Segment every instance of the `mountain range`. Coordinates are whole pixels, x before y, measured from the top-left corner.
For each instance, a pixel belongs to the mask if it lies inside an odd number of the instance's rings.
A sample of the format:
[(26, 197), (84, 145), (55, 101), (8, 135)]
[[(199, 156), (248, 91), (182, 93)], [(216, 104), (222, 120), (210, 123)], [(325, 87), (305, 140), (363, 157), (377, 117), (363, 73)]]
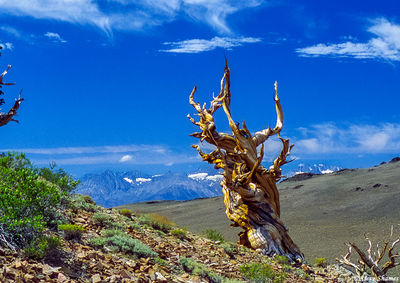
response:
[(221, 195), (220, 182), (223, 177), (216, 172), (212, 175), (208, 173), (202, 172), (187, 174), (182, 173), (170, 172), (160, 175), (149, 175), (139, 171), (121, 172), (115, 172), (108, 170), (104, 172), (96, 174), (87, 174), (80, 179), (80, 184), (75, 192), (91, 196), (97, 203), (106, 207), (110, 207), (128, 203), (156, 200), (186, 200), (207, 197), (212, 197)]
[[(168, 172), (164, 174), (152, 175), (147, 174), (140, 171), (118, 172), (107, 170), (101, 173), (87, 174), (80, 178), (80, 184), (75, 193), (90, 195), (97, 203), (106, 207), (111, 207), (136, 202), (162, 200), (189, 200), (199, 198), (213, 197), (222, 195), (220, 184), (223, 176), (217, 171), (211, 168), (208, 170), (198, 170), (194, 172), (188, 173)], [(300, 164), (284, 174), (288, 177), (305, 172), (311, 172), (314, 174), (322, 174), (331, 173), (342, 169), (337, 166), (328, 166), (321, 164), (315, 164), (311, 165)]]

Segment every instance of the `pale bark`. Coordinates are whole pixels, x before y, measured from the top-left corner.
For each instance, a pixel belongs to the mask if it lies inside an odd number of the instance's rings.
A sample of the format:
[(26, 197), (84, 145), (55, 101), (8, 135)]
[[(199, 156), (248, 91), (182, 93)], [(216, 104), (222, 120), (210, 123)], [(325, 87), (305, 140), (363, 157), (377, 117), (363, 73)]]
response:
[[(210, 108), (206, 110), (205, 103), (202, 107), (194, 101), (195, 86), (189, 98), (189, 102), (196, 110), (200, 119), (198, 123), (188, 115), (188, 117), (195, 125), (199, 126), (201, 131), (191, 135), (215, 146), (216, 150), (208, 154), (202, 152), (198, 145), (194, 145), (204, 161), (215, 164), (215, 168), (222, 168), (224, 172), (224, 178), (221, 183), (227, 217), (232, 221), (234, 226), (241, 226), (244, 230), (239, 235), (239, 243), (250, 248), (258, 250), (269, 256), (278, 255), (284, 255), (292, 261), (304, 261), (304, 256), (288, 234), (288, 229), (282, 222), (280, 218), (280, 210), (279, 193), (275, 184), (281, 177), (281, 166), (287, 163), (286, 159), (293, 145), (289, 145), (289, 140), (281, 138), (279, 134), (283, 125), (283, 113), (277, 90), (277, 83), (275, 83), (275, 91), (274, 100), (276, 105), (277, 119), (275, 128), (270, 128), (257, 132), (252, 136), (243, 121), (243, 129), (232, 120), (230, 108), (231, 95), (230, 88), (230, 70), (226, 64), (223, 78), (221, 82), (221, 90), (217, 97), (213, 97)], [(282, 151), (268, 170), (262, 164), (264, 143), (271, 135), (277, 135), (282, 143)], [(232, 135), (217, 132), (213, 114), (222, 107), (228, 119), (229, 124), (232, 131)], [(256, 149), (260, 145), (260, 152)]]

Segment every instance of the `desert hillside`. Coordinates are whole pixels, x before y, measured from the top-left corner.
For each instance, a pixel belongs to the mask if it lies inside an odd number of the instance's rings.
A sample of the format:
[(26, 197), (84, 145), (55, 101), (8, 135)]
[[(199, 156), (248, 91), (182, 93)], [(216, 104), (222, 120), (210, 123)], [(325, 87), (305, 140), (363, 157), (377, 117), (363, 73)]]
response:
[[(281, 216), (284, 222), (289, 228), (290, 234), (294, 240), (301, 248), (307, 259), (311, 262), (318, 257), (326, 257), (332, 264), (338, 256), (346, 254), (345, 242), (352, 241), (362, 245), (366, 244), (364, 237), (365, 232), (375, 242), (386, 238), (390, 233), (391, 224), (400, 231), (400, 212), (398, 208), (400, 203), (400, 163), (394, 158), (392, 162), (367, 169), (352, 169), (324, 175), (306, 175), (302, 177), (296, 176), (282, 182), (277, 186), (280, 192), (281, 210)], [(158, 213), (166, 216), (180, 225), (185, 226), (190, 230), (200, 233), (206, 229), (216, 229), (231, 241), (237, 241), (238, 228), (232, 228), (224, 213), (225, 208), (221, 197), (181, 202), (172, 201), (162, 202), (149, 202), (123, 206), (137, 211)]]

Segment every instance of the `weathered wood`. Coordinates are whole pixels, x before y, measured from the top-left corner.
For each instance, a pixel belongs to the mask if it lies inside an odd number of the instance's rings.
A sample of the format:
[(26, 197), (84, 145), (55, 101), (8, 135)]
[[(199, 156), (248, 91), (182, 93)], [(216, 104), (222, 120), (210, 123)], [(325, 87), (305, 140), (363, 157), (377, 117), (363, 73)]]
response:
[[(0, 111), (0, 127), (5, 125), (9, 123), (10, 121), (19, 122), (13, 118), (17, 114), (17, 110), (18, 110), (21, 103), (21, 102), (25, 99), (21, 98), (21, 92), (20, 92), (19, 96), (16, 100), (12, 108), (6, 113), (1, 113)], [(0, 75), (0, 95), (4, 94), (2, 90), (1, 89), (3, 85), (13, 85), (16, 83), (7, 83), (3, 81), (4, 76), (6, 75), (8, 71), (11, 67), (11, 65), (8, 65), (7, 69)], [(0, 99), (0, 105), (4, 104), (4, 99)]]
[[(376, 247), (377, 251), (372, 253), (372, 244), (369, 238), (365, 237), (369, 244), (369, 249), (368, 247), (367, 253), (363, 252), (356, 244), (352, 243), (347, 243), (348, 248), (348, 253), (340, 259), (336, 259), (341, 265), (351, 267), (359, 276), (363, 276), (367, 271), (367, 267), (371, 271), (373, 275), (377, 280), (377, 282), (391, 282), (386, 275), (389, 269), (400, 266), (399, 262), (396, 263), (396, 258), (400, 256), (398, 253), (393, 253), (393, 251), (396, 246), (400, 241), (400, 237), (393, 242), (388, 250), (389, 240), (393, 235), (393, 225), (392, 228), (390, 237), (384, 244), (382, 251), (377, 244)], [(360, 259), (357, 264), (350, 261), (350, 259), (352, 248), (356, 251)], [(386, 254), (386, 250), (388, 260), (384, 264), (380, 266), (379, 264)]]
[[(286, 159), (293, 145), (289, 145), (289, 140), (281, 138), (279, 134), (283, 125), (283, 113), (277, 90), (277, 83), (275, 83), (275, 91), (274, 100), (276, 105), (277, 121), (275, 128), (268, 128), (251, 135), (244, 122), (242, 128), (232, 120), (230, 105), (231, 98), (230, 85), (230, 71), (226, 63), (223, 77), (221, 81), (221, 90), (217, 97), (213, 97), (210, 108), (206, 110), (206, 105), (201, 106), (194, 101), (195, 86), (189, 98), (189, 102), (196, 110), (200, 119), (198, 123), (188, 115), (191, 122), (199, 127), (201, 131), (191, 135), (217, 147), (214, 151), (208, 154), (202, 152), (198, 145), (194, 145), (203, 160), (215, 165), (215, 169), (222, 168), (224, 172), (224, 178), (221, 183), (227, 217), (232, 221), (234, 226), (241, 226), (244, 230), (239, 235), (239, 243), (250, 248), (258, 250), (269, 256), (278, 255), (283, 255), (294, 261), (302, 262), (305, 258), (299, 249), (289, 236), (287, 227), (283, 224), (280, 218), (280, 212), (279, 193), (275, 184), (281, 177), (281, 166), (287, 163)], [(277, 135), (282, 142), (282, 151), (268, 170), (260, 164), (263, 157), (263, 144), (271, 135)], [(217, 132), (213, 114), (222, 107), (228, 119), (229, 124), (232, 131), (232, 135)], [(256, 148), (261, 145), (260, 152)]]

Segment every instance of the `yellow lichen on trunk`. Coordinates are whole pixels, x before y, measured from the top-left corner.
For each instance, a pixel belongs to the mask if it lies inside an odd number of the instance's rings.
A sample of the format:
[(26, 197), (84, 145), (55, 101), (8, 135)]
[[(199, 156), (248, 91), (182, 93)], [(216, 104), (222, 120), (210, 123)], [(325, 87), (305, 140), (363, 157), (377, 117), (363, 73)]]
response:
[[(288, 231), (280, 219), (280, 212), (279, 193), (275, 184), (281, 177), (281, 166), (287, 163), (286, 158), (292, 147), (287, 139), (283, 139), (279, 135), (283, 125), (283, 113), (277, 90), (277, 83), (275, 83), (275, 100), (277, 115), (277, 120), (275, 128), (269, 128), (256, 132), (253, 137), (243, 121), (243, 129), (236, 124), (231, 116), (230, 103), (231, 99), (230, 84), (230, 71), (226, 63), (223, 77), (221, 81), (221, 90), (217, 97), (213, 97), (210, 108), (206, 109), (206, 105), (201, 106), (194, 101), (195, 86), (189, 98), (189, 102), (196, 110), (200, 119), (198, 123), (188, 115), (189, 120), (202, 130), (191, 135), (215, 146), (216, 150), (208, 154), (202, 152), (199, 146), (195, 146), (203, 160), (215, 165), (215, 168), (224, 170), (224, 178), (221, 183), (227, 217), (232, 221), (234, 226), (241, 226), (244, 230), (239, 235), (239, 243), (248, 247), (259, 250), (267, 255), (284, 255), (294, 261), (303, 261), (303, 255), (288, 235)], [(278, 135), (282, 143), (282, 151), (268, 171), (261, 164), (263, 157), (263, 144), (271, 135)], [(218, 133), (216, 127), (213, 114), (222, 106), (233, 134)], [(256, 150), (260, 145), (260, 151)]]

